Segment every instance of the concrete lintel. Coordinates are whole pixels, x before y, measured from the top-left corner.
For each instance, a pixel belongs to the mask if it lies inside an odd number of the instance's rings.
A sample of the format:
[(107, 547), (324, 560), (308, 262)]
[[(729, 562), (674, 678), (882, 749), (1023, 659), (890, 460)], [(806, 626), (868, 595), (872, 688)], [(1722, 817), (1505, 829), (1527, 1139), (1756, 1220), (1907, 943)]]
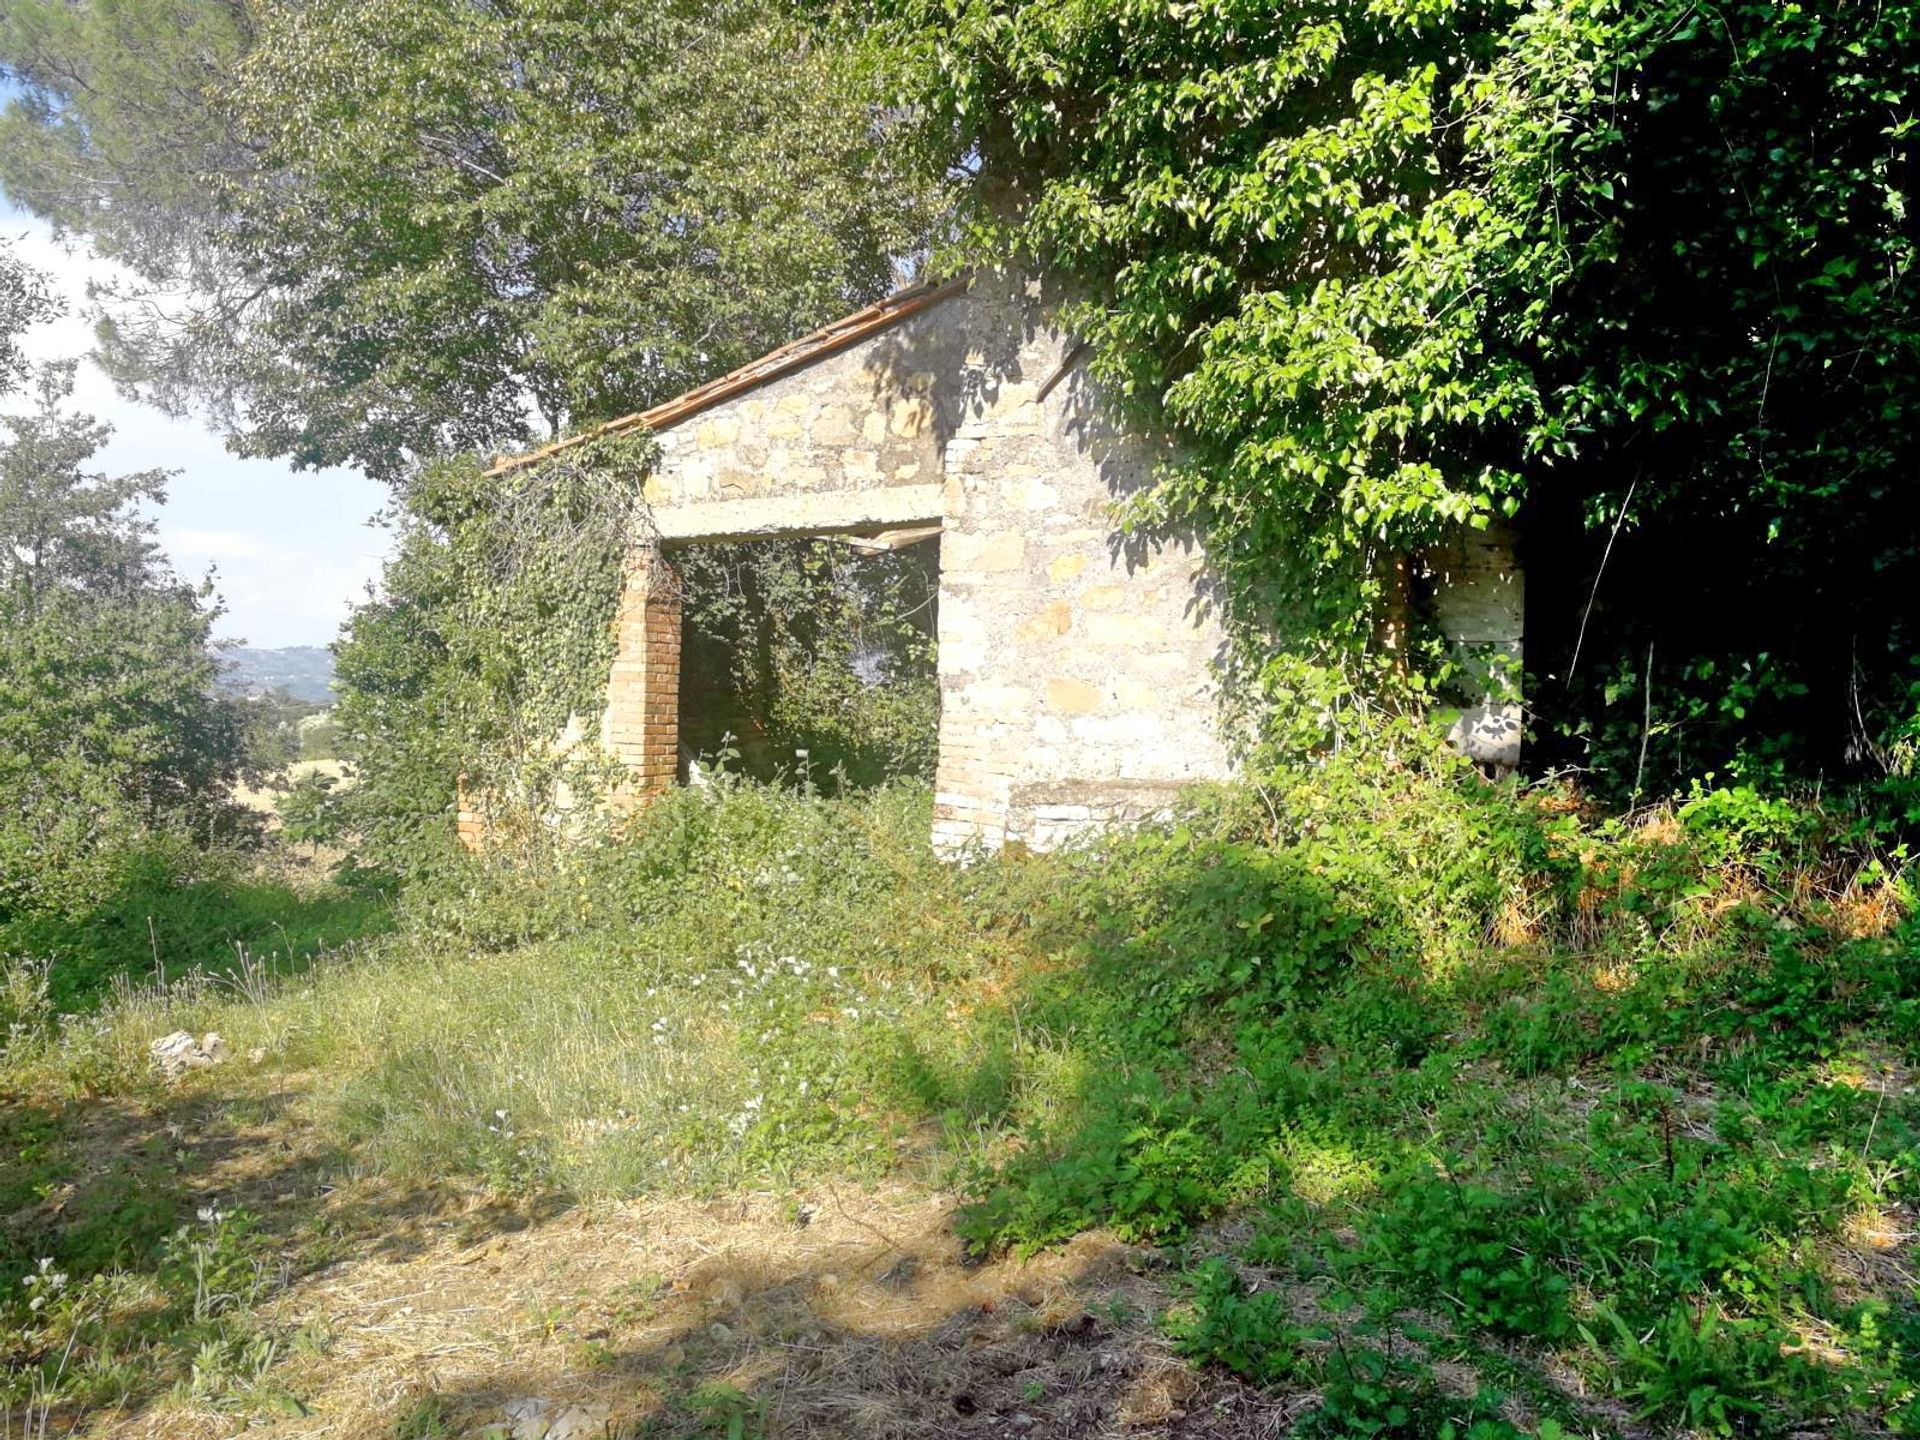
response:
[(662, 506), (653, 508), (652, 521), (661, 540), (677, 542), (738, 540), (866, 530), (940, 521), (943, 517), (943, 487), (937, 483)]

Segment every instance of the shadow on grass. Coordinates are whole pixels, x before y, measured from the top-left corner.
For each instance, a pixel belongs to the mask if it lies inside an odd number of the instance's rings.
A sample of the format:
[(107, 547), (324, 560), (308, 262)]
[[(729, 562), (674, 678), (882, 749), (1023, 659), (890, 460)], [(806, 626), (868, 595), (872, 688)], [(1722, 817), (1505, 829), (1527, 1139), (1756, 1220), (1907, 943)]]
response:
[[(1574, 835), (1564, 817), (1489, 791), (1431, 789), (1416, 813), (1312, 812), (1149, 834), (982, 878), (983, 902), (1032, 924), (1043, 959), (974, 1024), (973, 1063), (920, 1062), (917, 1087), (927, 1108), (970, 1125), (1029, 1117), (978, 1166), (955, 1228), (980, 1254), (1027, 1253), (1103, 1226), (1134, 1242), (1183, 1243), (1236, 1216), (1246, 1231), (1222, 1256), (1188, 1353), (1276, 1386), (1320, 1388), (1369, 1424), (1403, 1412), (1492, 1436), (1530, 1433), (1542, 1418), (1586, 1426), (1585, 1388), (1610, 1386), (1662, 1429), (1825, 1424), (1862, 1414), (1905, 1416), (1914, 1362), (1875, 1348), (1880, 1320), (1920, 1336), (1920, 1310), (1902, 1285), (1859, 1284), (1847, 1253), (1860, 1214), (1906, 1215), (1897, 1175), (1920, 1138), (1920, 1107), (1910, 1099), (1913, 928), (1855, 937), (1751, 901), (1683, 909), (1683, 897), (1711, 896), (1715, 877), (1684, 844)], [(1290, 1314), (1246, 1277), (1325, 1284), (1368, 1321), (1376, 1360), (1313, 1353), (1325, 1323)], [(1554, 1356), (1591, 1327), (1585, 1378)], [(1021, 1103), (1023, 1083), (1048, 1089), (1044, 1104)]]
[[(473, 1240), (522, 1231), (566, 1211), (562, 1197), (515, 1201), (425, 1184), (381, 1186), (351, 1181), (351, 1156), (304, 1124), (305, 1092), (289, 1078), (254, 1070), (235, 1083), (236, 1061), (173, 1086), (145, 1085), (105, 1096), (26, 1089), (0, 1077), (0, 1417), (34, 1419), (28, 1400), (52, 1382), (64, 1399), (40, 1420), (54, 1434), (106, 1409), (130, 1419), (172, 1393), (186, 1394), (216, 1408), (259, 1414), (300, 1409), (278, 1389), (270, 1368), (287, 1354), (288, 1332), (268, 1324), (258, 1308), (344, 1261), (409, 1262), (455, 1233)], [(222, 1371), (221, 1356), (245, 1357), (251, 1342), (264, 1359), (252, 1370)], [(29, 1286), (30, 1276), (62, 1276), (58, 1290)], [(35, 1293), (54, 1303), (29, 1309)]]
[(1137, 1240), (1178, 1239), (1201, 1219), (1289, 1194), (1296, 1164), (1380, 1166), (1397, 1162), (1407, 1142), (1388, 1118), (1445, 1027), (1420, 965), (1422, 942), (1391, 886), (1351, 872), (1338, 884), (1301, 850), (1229, 839), (1150, 834), (1123, 841), (1095, 857), (1035, 862), (989, 902), (1019, 910), (1047, 958), (979, 1021), (980, 1068), (930, 1076), (920, 1087), (930, 1110), (975, 1110), (997, 1087), (1012, 1102), (1023, 1062), (1003, 1058), (1036, 1036), (1073, 1058), (1070, 1083), (1050, 1096), (1043, 1122), (1033, 1125), (959, 1218), (960, 1231), (977, 1247), (1031, 1250), (1103, 1224)]
[[(1287, 844), (1239, 823), (1116, 841), (1101, 854), (982, 865), (962, 877), (977, 926), (1022, 928), (1033, 962), (1004, 990), (949, 1012), (965, 1037), (901, 1057), (898, 1090), (929, 1120), (985, 1136), (963, 1209), (849, 1217), (837, 1211), (735, 1222), (685, 1201), (607, 1220), (436, 1185), (332, 1187), (352, 1161), (300, 1139), (298, 1080), (189, 1084), (149, 1100), (106, 1099), (93, 1112), (10, 1096), (9, 1147), (61, 1149), (63, 1167), (0, 1198), (38, 1218), (49, 1245), (85, 1251), (120, 1206), (154, 1204), (119, 1263), (157, 1273), (152, 1252), (209, 1197), (259, 1214), (267, 1253), (287, 1269), (290, 1325), (330, 1315), (350, 1337), (322, 1369), (284, 1377), (339, 1434), (474, 1434), (523, 1400), (584, 1408), (590, 1433), (637, 1436), (1095, 1434), (1128, 1426), (1175, 1436), (1278, 1434), (1331, 1391), (1369, 1425), (1411, 1405), (1418, 1417), (1394, 1433), (1463, 1432), (1517, 1395), (1507, 1436), (1548, 1419), (1603, 1434), (1644, 1408), (1666, 1431), (1702, 1427), (1683, 1407), (1764, 1392), (1781, 1423), (1816, 1424), (1884, 1404), (1884, 1375), (1823, 1369), (1788, 1352), (1814, 1332), (1857, 1347), (1856, 1310), (1908, 1325), (1914, 1309), (1876, 1280), (1845, 1294), (1817, 1264), (1845, 1217), (1873, 1202), (1872, 1168), (1898, 1169), (1915, 1145), (1916, 1107), (1903, 1086), (1856, 1090), (1827, 1072), (1834, 1041), (1901, 997), (1896, 950), (1837, 947), (1766, 922), (1712, 933), (1699, 954), (1659, 937), (1657, 867), (1631, 856), (1637, 889), (1584, 906), (1587, 876), (1527, 858), (1551, 847), (1523, 816), (1506, 835), (1439, 815), (1407, 847), (1301, 826)], [(1683, 1354), (1687, 1389), (1661, 1390), (1684, 1367), (1635, 1343), (1603, 1358), (1630, 1399), (1605, 1412), (1574, 1391), (1610, 1378), (1566, 1371), (1574, 1287)], [(1200, 1303), (1178, 1359), (1151, 1314), (1187, 1294), (1171, 1274), (1230, 1271)], [(1515, 881), (1540, 884), (1536, 916), (1500, 931)], [(1404, 1365), (1356, 1382), (1367, 1356)], [(152, 1379), (132, 1402), (147, 1407), (172, 1382)], [(1634, 971), (1623, 989), (1597, 983), (1619, 963)], [(1554, 926), (1577, 911), (1579, 946)], [(340, 1388), (369, 1373), (350, 1410)]]
[[(367, 1435), (487, 1435), (494, 1424), (605, 1437), (1083, 1435), (1135, 1432), (1226, 1437), (1268, 1434), (1289, 1403), (1223, 1380), (1204, 1386), (1161, 1340), (1153, 1315), (1168, 1298), (1161, 1256), (1092, 1235), (1028, 1261), (970, 1262), (953, 1239), (945, 1207), (896, 1191), (860, 1197), (849, 1211), (832, 1192), (813, 1191), (803, 1225), (769, 1201), (664, 1202), (552, 1227), (559, 1233), (487, 1251), (529, 1306), (565, 1294), (540, 1330), (456, 1349), (432, 1365), (390, 1348), (357, 1398), (330, 1396), (328, 1420)], [(450, 1309), (492, 1314), (487, 1278), (449, 1260), (433, 1290)], [(621, 1284), (643, 1267), (648, 1279)]]
[(0, 924), (0, 954), (47, 961), (49, 1000), (63, 1014), (90, 1009), (117, 981), (170, 982), (195, 971), (232, 972), (246, 963), (284, 971), (297, 968), (318, 954), (382, 932), (388, 925), (389, 904), (382, 895), (332, 886), (294, 885), (275, 877), (240, 873), (236, 867), (212, 865), (205, 875), (183, 875), (167, 857), (135, 856), (122, 865), (111, 889), (82, 909), (16, 916)]

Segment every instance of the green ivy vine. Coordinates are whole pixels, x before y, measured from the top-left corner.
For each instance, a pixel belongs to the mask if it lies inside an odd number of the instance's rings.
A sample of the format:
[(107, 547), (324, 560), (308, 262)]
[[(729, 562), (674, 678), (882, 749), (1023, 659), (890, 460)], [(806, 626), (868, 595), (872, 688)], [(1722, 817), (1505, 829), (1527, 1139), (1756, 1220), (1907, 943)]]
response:
[(509, 852), (544, 847), (568, 813), (576, 824), (590, 822), (596, 807), (576, 801), (600, 792), (611, 777), (611, 762), (594, 742), (614, 647), (613, 623), (626, 569), (634, 549), (654, 543), (637, 495), (656, 451), (650, 438), (603, 437), (532, 466), (494, 475), (470, 455), (427, 464), (404, 490), (393, 517), (399, 542), (381, 591), (356, 612), (339, 647), (342, 750), (361, 776), (346, 818), (376, 862), (402, 871), (449, 847), (451, 812), (460, 801), (481, 806)]

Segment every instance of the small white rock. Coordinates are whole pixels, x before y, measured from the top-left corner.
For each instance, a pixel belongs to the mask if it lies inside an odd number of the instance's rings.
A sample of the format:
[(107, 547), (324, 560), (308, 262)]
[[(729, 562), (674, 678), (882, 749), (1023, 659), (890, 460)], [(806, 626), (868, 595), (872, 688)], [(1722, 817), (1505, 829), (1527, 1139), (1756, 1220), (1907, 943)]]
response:
[(535, 1397), (525, 1397), (507, 1403), (504, 1410), (512, 1440), (547, 1440), (549, 1401)]
[(176, 1031), (152, 1042), (149, 1055), (164, 1077), (173, 1078), (199, 1063), (204, 1063), (192, 1035), (184, 1031)]
[(607, 1405), (558, 1405), (540, 1397), (524, 1397), (507, 1403), (504, 1409), (507, 1422), (501, 1433), (511, 1440), (600, 1440), (606, 1433), (611, 1410)]
[(562, 1408), (549, 1420), (545, 1440), (602, 1440), (608, 1433), (608, 1423), (611, 1412), (610, 1407), (603, 1405), (575, 1405)]

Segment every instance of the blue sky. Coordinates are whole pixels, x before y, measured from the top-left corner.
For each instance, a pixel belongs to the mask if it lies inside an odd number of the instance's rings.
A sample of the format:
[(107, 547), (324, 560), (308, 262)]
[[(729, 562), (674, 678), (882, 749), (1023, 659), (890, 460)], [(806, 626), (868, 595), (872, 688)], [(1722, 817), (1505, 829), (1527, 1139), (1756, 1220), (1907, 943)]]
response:
[[(263, 646), (331, 643), (353, 602), (379, 573), (389, 536), (368, 523), (386, 499), (386, 488), (346, 469), (296, 473), (285, 463), (238, 458), (226, 450), (223, 437), (194, 420), (173, 420), (151, 407), (124, 400), (91, 362), (80, 365), (74, 404), (114, 426), (115, 435), (95, 464), (112, 474), (155, 467), (177, 471), (158, 519), (160, 540), (180, 572), (197, 578), (211, 566), (228, 611), (219, 628), (223, 637)], [(37, 359), (82, 356), (91, 348), (91, 329), (85, 315), (85, 281), (112, 272), (97, 256), (55, 244), (46, 226), (0, 198), (0, 242), (47, 275), (67, 302), (67, 315), (28, 334), (25, 348)]]

